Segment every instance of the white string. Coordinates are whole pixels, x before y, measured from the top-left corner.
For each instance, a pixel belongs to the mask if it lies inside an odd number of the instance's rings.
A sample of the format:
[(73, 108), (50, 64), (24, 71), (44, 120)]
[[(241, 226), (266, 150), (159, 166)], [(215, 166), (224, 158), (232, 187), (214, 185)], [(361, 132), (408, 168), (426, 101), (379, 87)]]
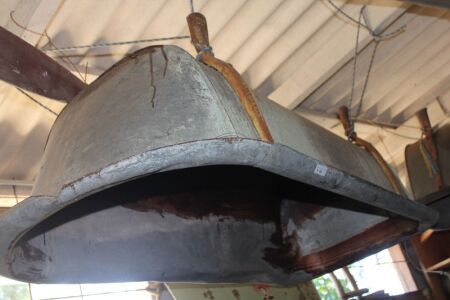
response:
[(184, 39), (190, 39), (190, 36), (174, 36), (172, 37), (164, 37), (160, 38), (146, 39), (127, 41), (117, 42), (105, 43), (101, 43), (88, 45), (72, 46), (64, 47), (60, 47), (57, 49), (46, 49), (42, 51), (46, 52), (65, 51), (66, 51), (78, 49), (93, 48), (100, 48), (114, 46), (131, 44), (146, 43), (154, 42), (159, 41), (175, 40)]

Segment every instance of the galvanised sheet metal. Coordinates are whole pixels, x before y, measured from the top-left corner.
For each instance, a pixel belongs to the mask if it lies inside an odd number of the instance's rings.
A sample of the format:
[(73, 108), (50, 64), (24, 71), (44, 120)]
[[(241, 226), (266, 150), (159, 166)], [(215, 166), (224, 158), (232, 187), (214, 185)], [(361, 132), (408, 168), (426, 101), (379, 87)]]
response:
[(260, 141), (232, 89), (219, 73), (197, 62), (182, 49), (172, 46), (148, 47), (122, 60), (80, 93), (60, 114), (50, 134), (41, 169), (31, 197), (15, 207), (0, 219), (0, 271), (2, 275), (26, 281), (39, 282), (100, 282), (145, 280), (187, 282), (255, 282), (292, 283), (309, 280), (314, 276), (348, 263), (396, 242), (404, 237), (429, 227), (437, 220), (436, 212), (392, 193), (382, 172), (368, 153), (272, 102), (260, 98), (258, 103), (274, 139), (273, 144)]
[[(430, 161), (426, 162), (431, 158), (426, 149), (426, 146), (421, 145), (419, 140), (418, 142), (408, 145), (405, 150), (405, 160), (408, 172), (409, 179), (411, 183), (411, 187), (415, 198), (418, 199), (425, 197), (432, 193), (437, 192), (431, 165), (434, 163)], [(434, 137), (438, 152), (439, 158), (439, 167), (441, 171), (443, 183), (444, 187), (450, 187), (450, 124), (448, 124), (434, 132)]]
[(405, 148), (405, 161), (412, 190), (414, 194), (414, 198), (421, 203), (433, 208), (439, 212), (440, 216), (438, 221), (433, 228), (438, 229), (450, 229), (450, 135), (450, 124), (446, 124), (434, 132), (433, 136), (437, 147), (439, 159), (439, 167), (443, 185), (441, 190), (437, 190), (435, 179), (437, 169), (432, 165), (436, 162), (431, 161), (431, 155), (427, 149), (426, 143), (420, 144), (420, 141), (409, 145)]

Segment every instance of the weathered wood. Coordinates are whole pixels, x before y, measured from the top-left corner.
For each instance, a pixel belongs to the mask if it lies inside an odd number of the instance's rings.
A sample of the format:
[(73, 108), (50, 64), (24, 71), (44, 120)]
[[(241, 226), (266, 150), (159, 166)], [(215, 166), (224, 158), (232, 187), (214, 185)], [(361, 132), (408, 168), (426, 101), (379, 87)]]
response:
[(0, 27), (0, 42), (2, 46), (0, 53), (0, 79), (14, 85), (32, 92), (54, 99), (68, 102), (80, 91), (85, 87), (85, 84), (79, 79), (52, 59), (37, 49), (5, 29)]
[(439, 158), (438, 149), (434, 139), (432, 126), (431, 126), (426, 107), (416, 113), (418, 119), (422, 129), (423, 134), (422, 139), (423, 142), (426, 147), (427, 148), (422, 150), (430, 152), (432, 162), (435, 166), (436, 170), (434, 170), (435, 173), (433, 174), (435, 185), (436, 190), (439, 190), (443, 188), (443, 181), (439, 162)]
[(450, 9), (450, 1), (446, 0), (397, 0), (400, 1), (412, 3), (418, 5), (435, 7), (447, 9)]

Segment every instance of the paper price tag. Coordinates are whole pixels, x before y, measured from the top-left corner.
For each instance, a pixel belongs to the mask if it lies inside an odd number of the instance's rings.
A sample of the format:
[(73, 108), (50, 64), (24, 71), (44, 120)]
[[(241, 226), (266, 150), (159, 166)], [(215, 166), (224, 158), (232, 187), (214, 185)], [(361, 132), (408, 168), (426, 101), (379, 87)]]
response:
[(324, 176), (326, 175), (328, 168), (326, 166), (319, 164), (317, 164), (315, 168), (314, 173), (318, 175), (323, 177)]

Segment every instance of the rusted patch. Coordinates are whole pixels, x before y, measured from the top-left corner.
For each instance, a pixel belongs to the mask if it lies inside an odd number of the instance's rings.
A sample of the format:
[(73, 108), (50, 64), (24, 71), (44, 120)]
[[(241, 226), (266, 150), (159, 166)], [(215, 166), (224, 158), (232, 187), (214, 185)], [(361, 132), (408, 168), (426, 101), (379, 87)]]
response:
[(302, 257), (297, 250), (295, 241), (282, 242), (278, 249), (266, 249), (266, 255), (264, 259), (273, 265), (284, 270), (287, 274), (300, 270), (313, 274), (319, 274), (331, 269), (339, 268), (380, 248), (385, 245), (393, 242), (405, 235), (411, 234), (417, 231), (418, 223), (413, 221), (397, 217), (382, 222), (351, 238), (338, 244), (324, 250), (307, 255)]
[(269, 247), (265, 249), (263, 259), (271, 264), (272, 266), (283, 269), (287, 273), (291, 273), (297, 271), (296, 266), (294, 263), (301, 255), (300, 245), (297, 241), (296, 233), (283, 237), (283, 233), (278, 223), (276, 232), (272, 234), (271, 238), (271, 242), (276, 247)]
[(308, 219), (314, 219), (314, 216), (324, 209), (324, 206), (309, 203), (294, 201), (284, 201), (281, 210), (280, 222), (276, 224), (276, 232), (271, 237), (271, 241), (276, 247), (265, 248), (264, 259), (272, 264), (276, 266), (287, 266), (283, 268), (286, 272), (294, 272), (296, 269), (292, 262), (301, 256), (301, 250), (297, 235), (297, 230), (295, 229), (290, 233), (287, 227), (290, 221), (294, 222), (296, 228), (301, 227), (303, 222)]
[[(123, 204), (124, 207), (142, 212), (155, 211), (164, 216), (164, 214), (172, 214), (184, 218), (202, 219), (211, 216), (219, 216), (231, 218), (238, 220), (249, 220), (260, 223), (274, 222), (277, 218), (278, 209), (281, 199), (269, 194), (262, 192), (246, 190), (235, 190), (228, 189), (224, 190), (203, 190), (151, 196), (145, 198), (138, 201)], [(216, 229), (220, 232), (220, 227)]]
[[(145, 213), (149, 211), (157, 212), (164, 216), (169, 214), (188, 219), (200, 219), (215, 216), (219, 222), (228, 219), (256, 222), (260, 224), (275, 223), (280, 223), (280, 203), (284, 196), (284, 192), (292, 188), (289, 181), (285, 178), (254, 168), (238, 166), (211, 166), (158, 173), (121, 184), (96, 193), (64, 208), (46, 219), (27, 233), (22, 239), (28, 240), (63, 224), (90, 214), (116, 206), (121, 206), (139, 212)], [(303, 190), (300, 184), (298, 195)], [(220, 226), (212, 229), (220, 231)]]
[[(221, 226), (220, 221), (226, 219), (255, 222), (259, 224), (270, 224), (271, 245), (261, 254), (262, 258), (274, 267), (288, 274), (300, 270), (305, 270), (313, 274), (318, 274), (344, 262), (346, 263), (396, 240), (405, 235), (416, 231), (418, 223), (399, 218), (381, 223), (352, 238), (325, 250), (302, 256), (297, 230), (306, 219), (313, 218), (321, 209), (320, 205), (300, 203), (301, 199), (319, 201), (323, 199), (331, 199), (335, 202), (342, 202), (340, 197), (328, 192), (284, 178), (256, 168), (237, 166), (210, 166), (157, 173), (112, 187), (89, 196), (61, 210), (48, 218), (25, 235), (22, 240), (26, 241), (65, 223), (99, 211), (118, 206), (133, 210), (138, 214), (156, 211), (164, 217), (170, 215), (188, 219), (200, 219), (213, 217), (218, 221), (211, 226), (211, 232), (220, 235)], [(297, 224), (288, 231), (286, 220), (293, 219)]]

